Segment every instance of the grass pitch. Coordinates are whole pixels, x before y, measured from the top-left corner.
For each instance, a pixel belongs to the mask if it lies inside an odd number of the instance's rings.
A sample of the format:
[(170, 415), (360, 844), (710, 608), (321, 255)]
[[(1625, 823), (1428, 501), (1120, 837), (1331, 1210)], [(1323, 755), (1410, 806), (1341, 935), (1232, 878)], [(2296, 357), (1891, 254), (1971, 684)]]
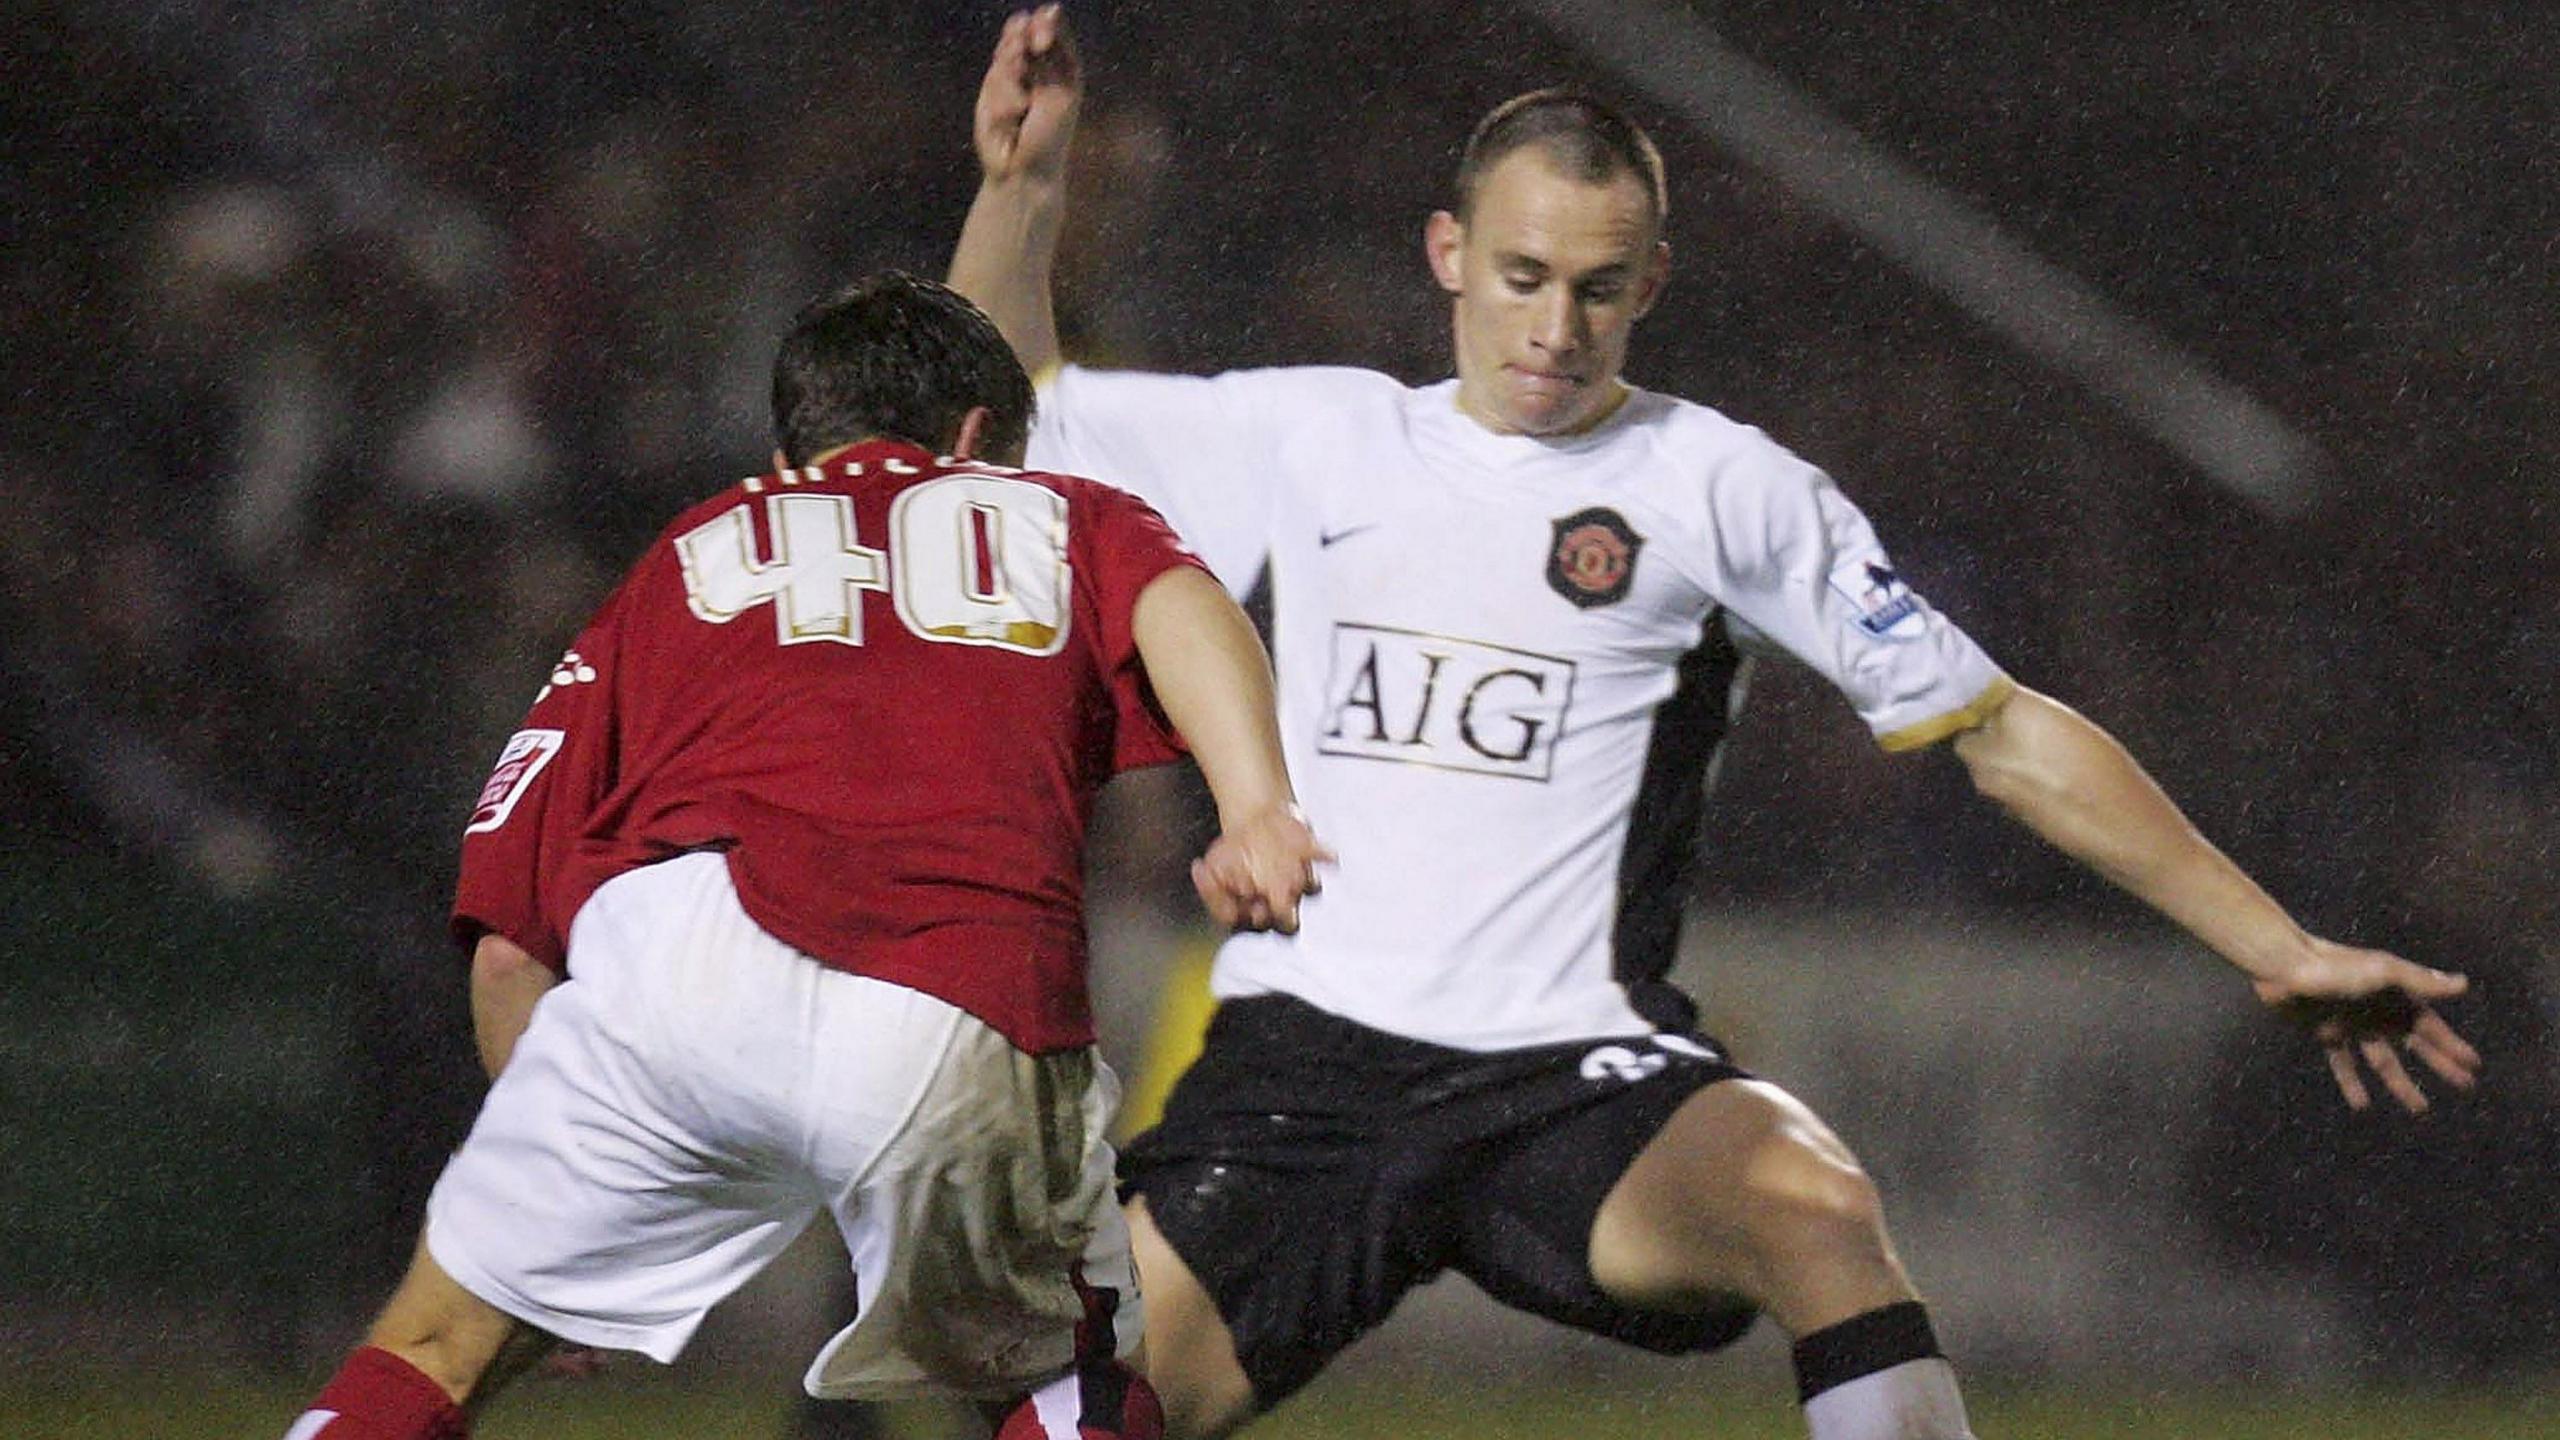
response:
[[(1971, 1397), (1975, 1427), (1986, 1440), (2463, 1440), (2560, 1440), (2560, 1384), (2477, 1393), (2246, 1394), (2204, 1391), (1990, 1391)], [(1452, 1369), (1443, 1388), (1319, 1387), (1247, 1433), (1262, 1440), (1802, 1440), (1801, 1421), (1779, 1396), (1735, 1398), (1664, 1393), (1576, 1394), (1549, 1387), (1526, 1389)], [(0, 1381), (0, 1435), (12, 1440), (181, 1440), (218, 1436), (275, 1440), (320, 1379), (301, 1384), (88, 1375)], [(579, 1383), (529, 1384), (503, 1398), (475, 1431), (480, 1440), (786, 1440), (793, 1399), (787, 1388), (625, 1373)], [(896, 1411), (892, 1440), (957, 1440), (967, 1432), (938, 1410)]]

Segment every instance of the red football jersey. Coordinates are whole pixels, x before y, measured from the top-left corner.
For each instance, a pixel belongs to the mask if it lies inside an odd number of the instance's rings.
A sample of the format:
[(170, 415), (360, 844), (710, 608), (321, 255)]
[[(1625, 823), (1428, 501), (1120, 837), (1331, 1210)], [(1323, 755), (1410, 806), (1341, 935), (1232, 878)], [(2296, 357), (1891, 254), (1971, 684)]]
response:
[(693, 849), (724, 849), (742, 906), (770, 934), (830, 966), (912, 987), (963, 1007), (1033, 1054), (1091, 1043), (1081, 891), (1083, 842), (1095, 792), (1117, 770), (1173, 759), (1179, 744), (1148, 695), (1130, 626), (1138, 592), (1171, 566), (1198, 563), (1143, 501), (1095, 481), (936, 458), (905, 443), (870, 441), (814, 466), (747, 480), (685, 513), (653, 544), (562, 659), (485, 786), (465, 834), (453, 928), (466, 945), (495, 931), (560, 969), (572, 919), (594, 889), (619, 873)]

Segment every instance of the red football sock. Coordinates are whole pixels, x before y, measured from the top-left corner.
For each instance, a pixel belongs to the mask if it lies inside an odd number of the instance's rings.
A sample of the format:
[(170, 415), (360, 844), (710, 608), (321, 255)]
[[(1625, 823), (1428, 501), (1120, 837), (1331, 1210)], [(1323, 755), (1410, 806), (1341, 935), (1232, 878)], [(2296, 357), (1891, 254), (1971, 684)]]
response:
[(1020, 1403), (1000, 1421), (994, 1440), (1164, 1440), (1165, 1424), (1160, 1400), (1147, 1381), (1128, 1366), (1112, 1358), (1052, 1381)]
[(401, 1357), (381, 1348), (368, 1346), (354, 1351), (304, 1414), (287, 1433), (285, 1440), (468, 1440), (468, 1420), (439, 1384)]

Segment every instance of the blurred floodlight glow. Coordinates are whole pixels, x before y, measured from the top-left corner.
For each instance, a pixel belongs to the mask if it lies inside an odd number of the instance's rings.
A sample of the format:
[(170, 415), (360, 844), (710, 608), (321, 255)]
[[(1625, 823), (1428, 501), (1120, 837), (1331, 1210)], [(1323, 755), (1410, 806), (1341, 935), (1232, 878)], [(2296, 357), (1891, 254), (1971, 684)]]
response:
[(2027, 250), (1962, 201), (1827, 114), (1778, 74), (1732, 48), (1702, 21), (1648, 0), (1521, 0), (1525, 10), (1750, 165), (1774, 177), (1815, 209), (1840, 222), (2023, 350), (2106, 397), (2142, 429), (2221, 485), (2278, 518), (2299, 515), (2317, 501), (2319, 448), (2258, 401), (2116, 308), (2075, 277)]

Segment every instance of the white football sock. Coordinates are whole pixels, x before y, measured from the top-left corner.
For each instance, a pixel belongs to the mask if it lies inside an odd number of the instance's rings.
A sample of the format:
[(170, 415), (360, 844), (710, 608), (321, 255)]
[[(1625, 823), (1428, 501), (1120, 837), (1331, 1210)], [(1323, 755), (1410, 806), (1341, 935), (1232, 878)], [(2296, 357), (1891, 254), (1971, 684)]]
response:
[(1974, 1440), (1951, 1366), (1941, 1357), (1912, 1360), (1870, 1373), (1820, 1392), (1804, 1403), (1810, 1440)]

